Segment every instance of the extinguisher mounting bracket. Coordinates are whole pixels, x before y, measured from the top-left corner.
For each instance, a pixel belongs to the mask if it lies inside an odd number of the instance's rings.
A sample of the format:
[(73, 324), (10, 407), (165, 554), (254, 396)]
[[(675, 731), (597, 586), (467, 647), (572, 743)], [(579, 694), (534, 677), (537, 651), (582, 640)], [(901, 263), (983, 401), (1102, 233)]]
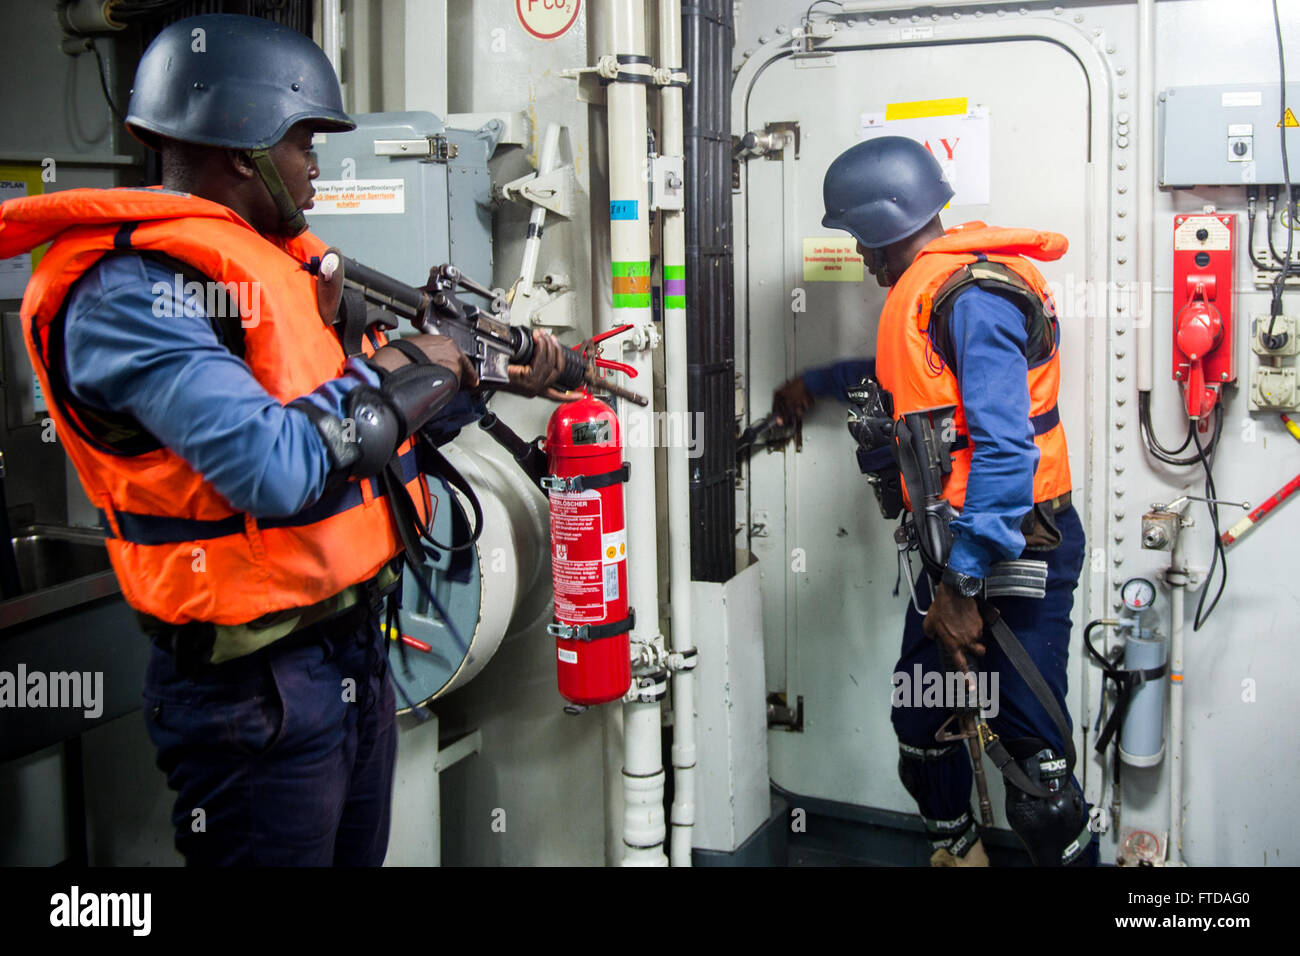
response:
[(571, 493), (580, 493), (587, 490), (593, 490), (628, 481), (630, 473), (630, 463), (624, 462), (621, 468), (614, 471), (596, 475), (579, 475), (568, 477), (552, 475), (543, 477), (540, 481), (541, 487), (548, 492)]
[(548, 625), (548, 635), (568, 640), (591, 641), (623, 634), (631, 630), (635, 625), (635, 611), (629, 607), (628, 616), (618, 621), (601, 624), (568, 624), (556, 621)]

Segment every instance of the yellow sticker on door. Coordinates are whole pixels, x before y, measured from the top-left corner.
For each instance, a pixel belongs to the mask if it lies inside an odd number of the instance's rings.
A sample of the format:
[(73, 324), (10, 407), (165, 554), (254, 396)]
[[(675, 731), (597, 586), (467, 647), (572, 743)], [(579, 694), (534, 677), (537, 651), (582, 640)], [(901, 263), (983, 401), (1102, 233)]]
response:
[(864, 261), (856, 249), (856, 240), (850, 237), (803, 237), (803, 282), (827, 281), (862, 282), (865, 275)]

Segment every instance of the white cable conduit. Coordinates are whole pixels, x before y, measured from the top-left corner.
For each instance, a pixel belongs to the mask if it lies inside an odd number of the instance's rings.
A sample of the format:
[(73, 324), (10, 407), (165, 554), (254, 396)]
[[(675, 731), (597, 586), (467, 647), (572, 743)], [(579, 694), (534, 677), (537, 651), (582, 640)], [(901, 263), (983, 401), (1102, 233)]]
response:
[(1139, 312), (1135, 319), (1136, 357), (1137, 361), (1136, 378), (1139, 392), (1151, 392), (1154, 372), (1153, 342), (1154, 306), (1154, 239), (1153, 228), (1155, 197), (1154, 173), (1155, 155), (1155, 109), (1154, 68), (1155, 51), (1154, 0), (1138, 0), (1138, 75), (1136, 95), (1137, 105), (1137, 203), (1135, 228), (1137, 235), (1136, 265), (1139, 288)]
[[(695, 815), (695, 768), (697, 756), (695, 733), (695, 670), (682, 666), (683, 656), (695, 649), (691, 617), (690, 594), (691, 561), (689, 511), (689, 459), (690, 420), (688, 394), (687, 317), (685, 308), (668, 308), (668, 269), (686, 265), (685, 211), (665, 210), (660, 212), (663, 244), (665, 365), (667, 420), (681, 424), (675, 431), (681, 443), (667, 447), (668, 513), (669, 583), (672, 649), (673, 743), (671, 753), (674, 775), (674, 790), (671, 811), (670, 863), (674, 866), (690, 866)], [(677, 71), (683, 66), (681, 0), (658, 0), (658, 67)], [(665, 156), (685, 156), (682, 87), (660, 86), (660, 152)]]
[[(650, 263), (648, 182), (645, 173), (647, 157), (647, 86), (633, 82), (612, 82), (606, 88), (609, 155), (609, 195), (612, 202), (635, 201), (632, 218), (610, 218), (611, 259), (613, 263)], [(661, 707), (657, 700), (651, 702), (631, 701), (624, 704), (625, 761), (622, 773), (624, 792), (624, 865), (667, 866), (665, 853), (664, 774), (661, 752)], [(637, 614), (631, 637), (634, 651), (646, 646), (661, 649), (658, 620), (657, 538), (654, 449), (651, 442), (628, 443), (623, 455), (630, 465), (630, 477), (625, 487), (627, 523), (629, 602)], [(616, 0), (608, 5), (605, 55), (646, 55), (644, 0)], [(629, 421), (648, 415), (641, 425), (653, 422), (652, 356), (647, 348), (627, 349), (620, 358), (640, 373), (623, 384), (650, 399), (650, 404), (640, 409), (621, 402), (623, 433), (626, 443)], [(610, 350), (643, 334), (653, 325), (649, 302), (643, 307), (619, 307), (600, 315), (615, 325), (633, 323), (632, 331), (605, 341)], [(633, 658), (633, 685), (647, 669)], [(635, 429), (645, 435), (654, 434), (649, 427)]]
[(1167, 852), (1167, 865), (1182, 865), (1182, 837), (1183, 823), (1182, 800), (1182, 768), (1184, 725), (1184, 687), (1182, 678), (1184, 669), (1184, 610), (1186, 589), (1188, 578), (1183, 543), (1185, 535), (1181, 529), (1176, 534), (1166, 581), (1170, 588), (1171, 634), (1168, 669), (1169, 683), (1170, 739), (1167, 766), (1170, 822)]

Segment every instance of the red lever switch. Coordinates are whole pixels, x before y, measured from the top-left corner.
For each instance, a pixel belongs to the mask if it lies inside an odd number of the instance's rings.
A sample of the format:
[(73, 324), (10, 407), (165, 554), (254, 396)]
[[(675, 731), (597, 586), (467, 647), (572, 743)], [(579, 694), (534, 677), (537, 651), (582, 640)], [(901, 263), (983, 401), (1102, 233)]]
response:
[(1178, 314), (1176, 322), (1176, 344), (1186, 357), (1190, 367), (1184, 398), (1189, 418), (1200, 419), (1211, 412), (1218, 400), (1219, 390), (1218, 382), (1207, 386), (1205, 379), (1205, 360), (1207, 355), (1215, 350), (1223, 340), (1223, 320), (1218, 310), (1207, 298), (1205, 282), (1196, 281), (1191, 299)]

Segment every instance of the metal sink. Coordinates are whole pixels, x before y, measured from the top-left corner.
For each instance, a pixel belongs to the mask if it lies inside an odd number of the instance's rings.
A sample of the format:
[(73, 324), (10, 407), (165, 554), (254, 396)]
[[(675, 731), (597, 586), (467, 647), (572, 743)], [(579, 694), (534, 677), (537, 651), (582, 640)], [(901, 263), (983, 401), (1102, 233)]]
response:
[(102, 532), (93, 529), (35, 526), (18, 531), (13, 540), (14, 550), (23, 592), (20, 596), (0, 603), (0, 628), (5, 628), (70, 607), (118, 593), (120, 589), (111, 568)]
[(61, 584), (85, 576), (111, 569), (104, 541), (104, 535), (93, 530), (50, 527), (34, 527), (22, 531), (12, 540), (23, 592), (27, 593)]

